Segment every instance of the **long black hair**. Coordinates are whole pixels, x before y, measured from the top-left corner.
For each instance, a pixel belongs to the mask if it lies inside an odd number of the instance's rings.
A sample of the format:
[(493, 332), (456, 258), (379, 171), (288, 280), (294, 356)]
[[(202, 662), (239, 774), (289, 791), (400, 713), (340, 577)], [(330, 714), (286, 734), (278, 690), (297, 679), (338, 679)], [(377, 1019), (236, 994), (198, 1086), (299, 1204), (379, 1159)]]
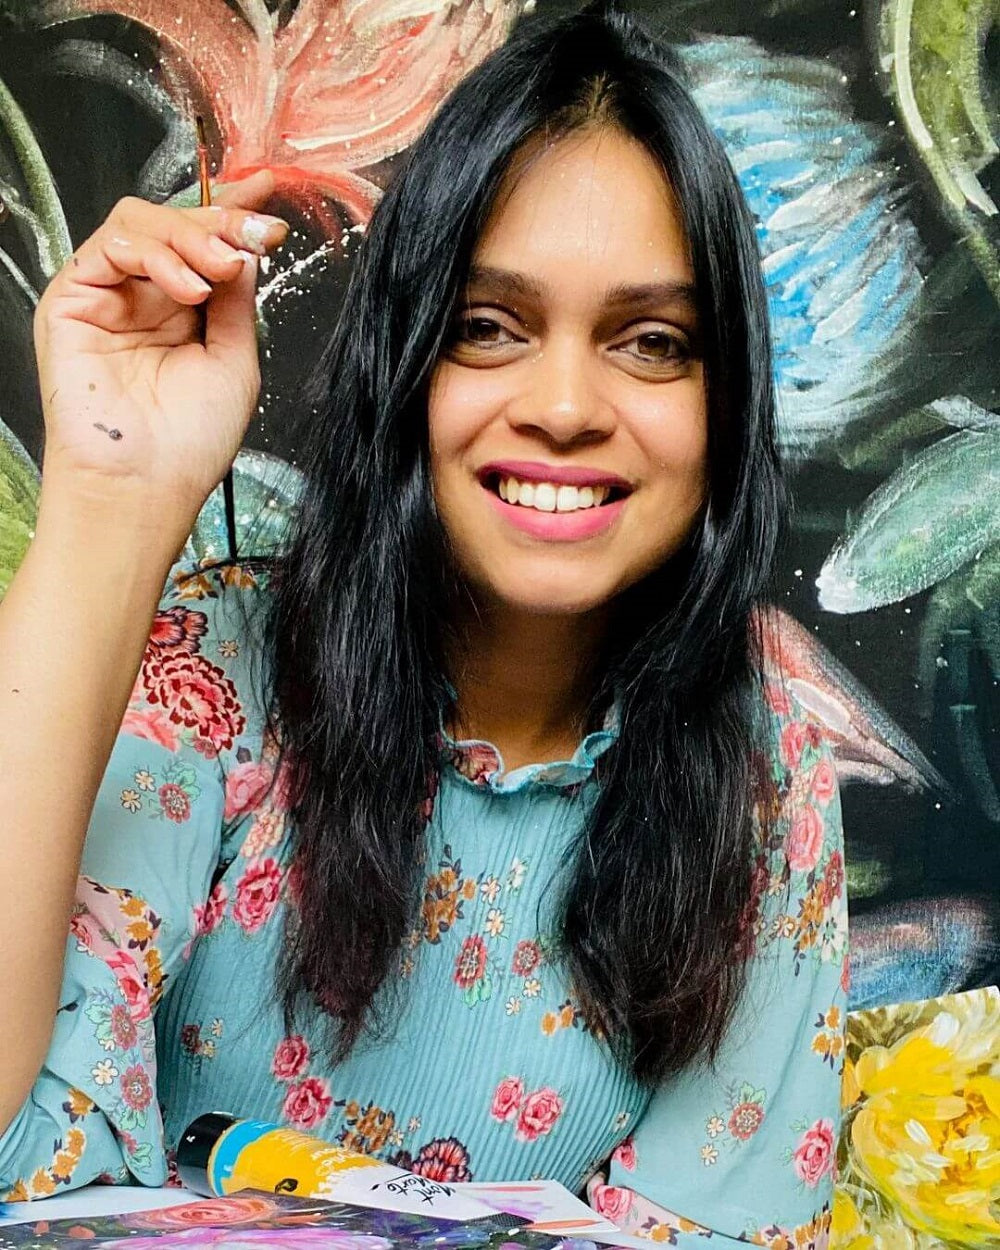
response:
[(511, 158), (531, 139), (555, 140), (584, 125), (614, 126), (641, 142), (658, 161), (681, 206), (696, 280), (708, 401), (709, 479), (707, 503), (682, 551), (623, 598), (594, 693), (594, 708), (618, 698), (621, 736), (601, 762), (599, 800), (559, 878), (561, 959), (591, 1022), (641, 1081), (657, 1081), (719, 1046), (744, 980), (745, 920), (751, 906), (759, 656), (755, 611), (769, 576), (782, 517), (783, 495), (774, 438), (774, 402), (766, 305), (752, 220), (727, 157), (686, 90), (677, 56), (606, 0), (567, 17), (522, 19), (507, 41), (459, 84), (406, 154), (369, 226), (321, 367), (322, 385), (307, 456), (308, 486), (288, 552), (277, 565), (268, 637), (275, 722), (288, 763), (296, 833), (296, 895), (279, 982), (289, 1019), (305, 994), (331, 1015), (333, 1056), (342, 1059), (365, 1029), (378, 1030), (381, 994), (416, 910), (427, 795), (440, 761), (436, 736), (446, 692), (445, 649), (457, 579), (434, 507), (428, 467), (427, 392), (479, 234)]

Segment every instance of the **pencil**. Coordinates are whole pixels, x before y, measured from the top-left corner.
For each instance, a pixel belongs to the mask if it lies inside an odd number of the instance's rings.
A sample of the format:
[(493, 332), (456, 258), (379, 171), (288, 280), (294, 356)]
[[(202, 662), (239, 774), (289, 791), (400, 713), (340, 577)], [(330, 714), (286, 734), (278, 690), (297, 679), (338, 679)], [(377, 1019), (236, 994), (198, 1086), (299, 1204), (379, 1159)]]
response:
[[(196, 128), (200, 194), (200, 207), (211, 207), (211, 190), (209, 176), (209, 157), (205, 126), (203, 119), (200, 115), (195, 118)], [(237, 556), (233, 471), (231, 466), (222, 479), (229, 560), (236, 564)]]

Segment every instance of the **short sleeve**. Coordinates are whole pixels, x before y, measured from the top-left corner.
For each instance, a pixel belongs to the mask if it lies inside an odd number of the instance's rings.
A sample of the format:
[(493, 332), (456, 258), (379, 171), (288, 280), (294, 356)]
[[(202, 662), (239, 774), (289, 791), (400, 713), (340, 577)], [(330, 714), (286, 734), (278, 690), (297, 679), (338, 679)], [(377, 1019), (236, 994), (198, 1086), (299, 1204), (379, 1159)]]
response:
[[(168, 1175), (156, 1092), (155, 1021), (158, 1002), (182, 968), (208, 919), (227, 810), (226, 780), (251, 753), (247, 745), (256, 729), (245, 653), (248, 612), (257, 577), (239, 568), (213, 572), (177, 568), (172, 572), (90, 820), (67, 943), (59, 1005), (49, 1051), (28, 1098), (0, 1140), (0, 1191), (9, 1201), (40, 1197), (98, 1180), (161, 1185)], [(52, 760), (52, 785), (70, 784)]]
[(756, 863), (753, 944), (746, 991), (714, 1066), (683, 1072), (656, 1092), (632, 1135), (615, 1151), (606, 1181), (591, 1186), (591, 1202), (626, 1230), (655, 1238), (699, 1228), (765, 1245), (826, 1246), (829, 1230), (840, 1107), (847, 987), (847, 921), (842, 824), (838, 788), (831, 752), (819, 733), (777, 685), (767, 687), (776, 744), (770, 761), (776, 817)]

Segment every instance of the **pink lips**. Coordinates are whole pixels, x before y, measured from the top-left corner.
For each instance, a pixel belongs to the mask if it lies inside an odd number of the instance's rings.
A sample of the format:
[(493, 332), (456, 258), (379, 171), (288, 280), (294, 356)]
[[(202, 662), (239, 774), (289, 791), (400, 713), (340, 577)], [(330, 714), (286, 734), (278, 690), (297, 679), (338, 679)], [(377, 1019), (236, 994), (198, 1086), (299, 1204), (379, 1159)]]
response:
[(488, 463), (478, 471), (479, 480), (485, 485), (491, 477), (516, 477), (519, 481), (536, 482), (550, 482), (557, 485), (592, 486), (606, 486), (628, 492), (632, 489), (629, 482), (617, 475), (584, 466), (557, 466), (536, 462), (504, 461)]
[(531, 508), (505, 502), (492, 488), (491, 482), (504, 477), (512, 477), (529, 482), (548, 482), (556, 485), (601, 486), (631, 492), (631, 484), (621, 477), (600, 470), (574, 466), (556, 466), (533, 462), (505, 461), (488, 464), (480, 470), (478, 476), (500, 516), (522, 532), (543, 541), (574, 542), (593, 537), (610, 528), (621, 515), (628, 498), (622, 498), (599, 506), (562, 513), (539, 511)]

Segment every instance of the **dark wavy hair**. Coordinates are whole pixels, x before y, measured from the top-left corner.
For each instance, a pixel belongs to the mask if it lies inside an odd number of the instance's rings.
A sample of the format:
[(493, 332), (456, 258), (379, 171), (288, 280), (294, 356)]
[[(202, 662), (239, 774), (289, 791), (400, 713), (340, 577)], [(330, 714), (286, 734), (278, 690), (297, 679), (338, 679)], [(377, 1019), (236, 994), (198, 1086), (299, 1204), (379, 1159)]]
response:
[(613, 126), (640, 141), (659, 163), (678, 200), (690, 245), (701, 321), (708, 404), (709, 482), (706, 506), (682, 551), (622, 597), (593, 695), (594, 711), (618, 698), (621, 736), (601, 760), (599, 799), (553, 884), (562, 964), (591, 1022), (641, 1081), (655, 1083), (697, 1058), (714, 1057), (744, 983), (745, 924), (751, 900), (760, 653), (755, 611), (770, 575), (785, 504), (776, 449), (768, 316), (753, 223), (726, 154), (687, 92), (678, 58), (632, 18), (606, 2), (557, 19), (523, 18), (505, 43), (458, 85), (405, 156), (370, 223), (321, 366), (322, 383), (307, 458), (308, 484), (289, 550), (276, 566), (267, 640), (275, 724), (287, 756), (296, 829), (296, 891), (278, 983), (288, 1021), (307, 997), (330, 1013), (332, 1057), (343, 1059), (364, 1032), (384, 1027), (390, 974), (417, 909), (426, 801), (439, 761), (437, 732), (447, 694), (445, 656), (458, 580), (434, 506), (428, 465), (427, 400), (429, 378), (446, 340), (477, 238), (513, 156), (531, 139), (554, 141), (584, 126)]

